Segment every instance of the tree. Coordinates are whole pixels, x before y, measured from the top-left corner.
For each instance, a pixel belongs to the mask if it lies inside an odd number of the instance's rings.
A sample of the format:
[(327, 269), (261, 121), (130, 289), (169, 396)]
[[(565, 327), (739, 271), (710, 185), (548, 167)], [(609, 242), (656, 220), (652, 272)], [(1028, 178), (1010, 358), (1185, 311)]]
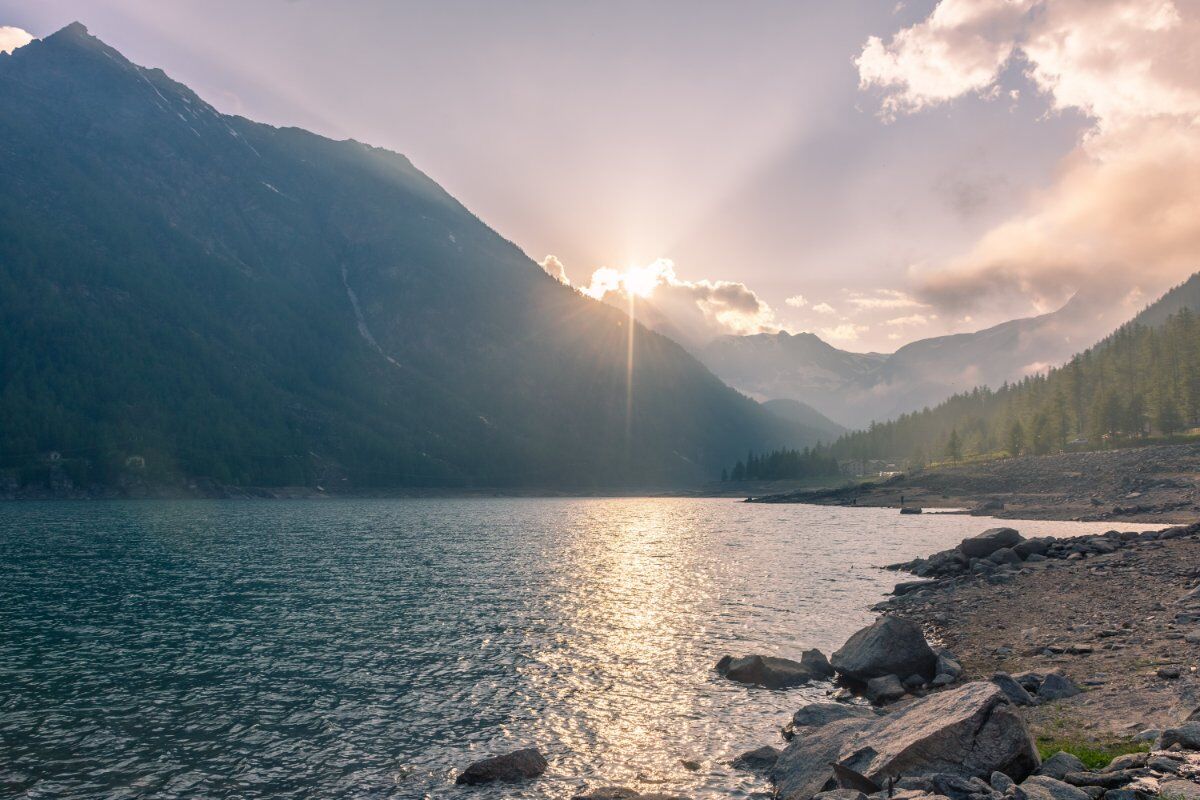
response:
[(1011, 456), (1015, 457), (1020, 455), (1024, 445), (1024, 431), (1019, 420), (1014, 418), (1009, 428), (1007, 435), (1007, 450)]
[(1156, 426), (1165, 436), (1170, 436), (1182, 430), (1184, 426), (1184, 421), (1178, 406), (1173, 397), (1168, 397), (1159, 405), (1155, 421)]
[(950, 459), (956, 463), (960, 461), (962, 456), (962, 447), (960, 439), (956, 429), (952, 429), (949, 437), (947, 441), (945, 453)]

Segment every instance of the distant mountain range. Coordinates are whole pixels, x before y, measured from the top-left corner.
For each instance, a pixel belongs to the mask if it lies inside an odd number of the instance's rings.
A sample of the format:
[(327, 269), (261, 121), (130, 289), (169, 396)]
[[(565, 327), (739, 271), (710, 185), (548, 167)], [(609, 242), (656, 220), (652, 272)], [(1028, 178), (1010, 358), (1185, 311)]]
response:
[[(810, 333), (719, 337), (696, 352), (699, 358), (724, 381), (760, 400), (789, 399), (803, 402), (840, 424), (856, 429), (938, 403), (951, 395), (978, 386), (997, 387), (1063, 363), (1098, 341), (1125, 321), (1119, 304), (1103, 294), (1081, 293), (1060, 309), (1038, 316), (1010, 321), (976, 332), (929, 338), (910, 343), (890, 355), (852, 353), (834, 348)], [(1195, 276), (1141, 312), (1134, 320), (1143, 324), (1157, 324), (1182, 307), (1200, 308), (1200, 278)]]
[(830, 434), (824, 423), (777, 415), (728, 387), (674, 342), (638, 326), (631, 333), (627, 315), (561, 285), (402, 157), (384, 150), (223, 115), (160, 70), (140, 68), (75, 24), (0, 59), (0, 490), (42, 482), (118, 486), (203, 479), (225, 484), (321, 486), (332, 489), (399, 486), (648, 486), (709, 480), (747, 450), (810, 444)]

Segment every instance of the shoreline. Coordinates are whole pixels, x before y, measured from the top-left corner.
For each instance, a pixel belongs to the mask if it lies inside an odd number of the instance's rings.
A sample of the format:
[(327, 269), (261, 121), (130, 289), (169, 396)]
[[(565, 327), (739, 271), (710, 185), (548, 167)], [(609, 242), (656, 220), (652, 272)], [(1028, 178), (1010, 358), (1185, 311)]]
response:
[(1192, 597), (1200, 574), (1200, 523), (1148, 532), (1130, 532), (1052, 540), (1047, 556), (955, 574), (929, 575), (940, 554), (887, 568), (913, 578), (898, 583), (893, 595), (872, 609), (918, 623), (930, 639), (958, 653), (968, 678), (987, 680), (995, 673), (1063, 672), (1085, 690), (1082, 695), (1048, 706), (1032, 706), (1026, 716), (1036, 736), (1046, 741), (1062, 738), (1103, 746), (1132, 741), (1143, 731), (1171, 727), (1200, 706), (1200, 676), (1197, 671), (1200, 642), (1200, 596)]

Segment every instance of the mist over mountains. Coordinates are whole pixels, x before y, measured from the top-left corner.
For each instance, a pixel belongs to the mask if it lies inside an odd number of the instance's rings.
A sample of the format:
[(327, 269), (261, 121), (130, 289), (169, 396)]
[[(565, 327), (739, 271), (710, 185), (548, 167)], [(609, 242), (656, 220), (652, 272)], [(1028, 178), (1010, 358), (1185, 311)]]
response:
[[(810, 333), (721, 336), (696, 350), (698, 357), (719, 377), (757, 399), (791, 399), (806, 403), (836, 422), (855, 429), (938, 403), (951, 395), (980, 386), (998, 387), (1064, 363), (1127, 321), (1124, 303), (1102, 291), (1091, 290), (1079, 293), (1060, 309), (1046, 314), (1008, 321), (979, 331), (922, 339), (901, 347), (894, 354), (854, 353), (835, 348)], [(1141, 314), (1165, 316), (1184, 304), (1194, 306), (1199, 294), (1194, 280), (1170, 293)]]
[(203, 480), (246, 485), (316, 485), (331, 489), (400, 486), (663, 486), (709, 479), (747, 450), (812, 444), (826, 433), (777, 416), (725, 385), (674, 342), (637, 325), (631, 334), (627, 315), (561, 285), (400, 155), (351, 141), (336, 142), (298, 129), (281, 129), (222, 114), (159, 70), (140, 68), (75, 24), (0, 58), (0, 468), (0, 480), (12, 486), (54, 479), (81, 485)]

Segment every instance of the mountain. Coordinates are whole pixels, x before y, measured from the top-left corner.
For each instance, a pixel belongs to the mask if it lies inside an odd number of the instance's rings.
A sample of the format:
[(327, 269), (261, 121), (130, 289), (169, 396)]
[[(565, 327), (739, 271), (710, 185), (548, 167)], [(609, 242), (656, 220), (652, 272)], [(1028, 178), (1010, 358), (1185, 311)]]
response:
[(876, 353), (860, 354), (837, 349), (810, 333), (792, 334), (781, 332), (777, 334), (731, 335), (721, 336), (697, 351), (698, 357), (716, 374), (729, 384), (754, 397), (764, 400), (790, 399), (804, 403), (839, 424), (854, 424), (856, 417), (845, 414), (844, 399), (847, 390), (866, 380), (888, 357)]
[(982, 387), (954, 395), (936, 406), (843, 436), (833, 447), (834, 454), (852, 459), (908, 459), (914, 463), (950, 458), (1049, 453), (1066, 449), (1107, 448), (1118, 442), (1139, 442), (1149, 435), (1171, 437), (1200, 425), (1200, 314), (1196, 313), (1200, 292), (1200, 277), (1192, 276), (1093, 347), (1074, 356), (1063, 365), (996, 389)]
[(747, 450), (812, 444), (818, 432), (785, 422), (721, 382), (674, 342), (629, 323), (626, 315), (562, 286), (401, 156), (381, 149), (224, 115), (159, 70), (141, 68), (75, 24), (0, 59), (0, 487), (56, 480), (97, 486), (204, 480), (241, 485), (318, 485), (330, 488), (406, 486), (648, 486), (710, 479)]
[[(698, 352), (698, 356), (719, 378), (759, 399), (794, 399), (808, 404), (837, 422), (850, 427), (860, 427), (939, 403), (953, 394), (979, 386), (998, 387), (1066, 362), (1076, 353), (1095, 343), (1103, 333), (1123, 322), (1121, 305), (1102, 293), (1081, 293), (1057, 311), (1033, 317), (1013, 320), (972, 333), (955, 334), (914, 341), (890, 355), (852, 353), (836, 349), (809, 333), (720, 337)], [(1200, 296), (1200, 285), (1193, 291)]]
[(761, 404), (774, 415), (820, 433), (824, 442), (830, 442), (847, 432), (846, 428), (831, 420), (807, 404), (791, 399), (767, 400)]

